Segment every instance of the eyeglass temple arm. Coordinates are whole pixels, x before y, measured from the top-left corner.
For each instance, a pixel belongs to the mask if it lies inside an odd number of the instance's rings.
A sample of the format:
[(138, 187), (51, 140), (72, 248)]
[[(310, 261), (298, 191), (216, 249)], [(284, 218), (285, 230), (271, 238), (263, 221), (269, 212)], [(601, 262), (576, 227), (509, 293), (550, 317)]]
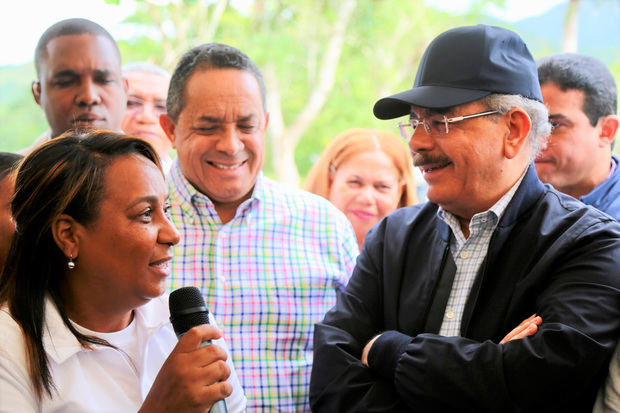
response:
[(445, 119), (446, 123), (452, 123), (461, 121), (466, 119), (478, 117), (497, 113), (499, 112), (497, 110), (493, 110), (491, 111), (490, 111), (479, 113), (468, 115), (454, 117)]

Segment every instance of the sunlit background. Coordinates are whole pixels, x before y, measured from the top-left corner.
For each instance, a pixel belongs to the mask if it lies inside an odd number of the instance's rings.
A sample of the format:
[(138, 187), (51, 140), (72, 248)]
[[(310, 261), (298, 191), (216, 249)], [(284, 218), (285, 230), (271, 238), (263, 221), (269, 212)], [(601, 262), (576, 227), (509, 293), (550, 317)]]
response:
[(230, 44), (247, 53), (263, 71), (267, 83), (271, 116), (265, 172), (275, 178), (297, 184), (332, 137), (350, 127), (372, 127), (397, 133), (396, 121), (378, 121), (372, 114), (372, 106), (377, 98), (409, 88), (413, 82), (418, 61), (428, 42), (441, 32), (455, 26), (482, 23), (502, 26), (516, 31), (524, 38), (535, 58), (556, 52), (573, 51), (594, 55), (606, 62), (620, 84), (620, 0), (278, 0), (188, 0), (184, 1), (150, 0), (72, 0), (44, 1), (17, 1), (4, 8), (0, 21), (0, 35), (3, 39), (0, 59), (0, 151), (16, 151), (27, 146), (47, 128), (44, 116), (30, 94), (30, 85), (35, 76), (32, 58), (36, 42), (46, 28), (57, 21), (72, 17), (88, 18), (104, 26), (118, 41), (124, 63), (147, 60), (172, 70), (180, 55), (192, 46), (212, 41)]

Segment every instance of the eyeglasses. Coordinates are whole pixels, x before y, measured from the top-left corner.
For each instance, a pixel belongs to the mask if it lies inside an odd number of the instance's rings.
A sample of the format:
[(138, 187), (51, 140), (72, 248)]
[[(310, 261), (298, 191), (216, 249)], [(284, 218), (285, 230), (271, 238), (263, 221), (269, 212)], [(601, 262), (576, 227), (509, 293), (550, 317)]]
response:
[(418, 126), (422, 124), (427, 135), (436, 134), (442, 135), (449, 133), (449, 124), (458, 122), (463, 120), (495, 114), (499, 113), (498, 109), (497, 110), (489, 111), (449, 118), (445, 115), (440, 118), (434, 117), (436, 118), (431, 117), (421, 120), (415, 119), (411, 119), (405, 122), (399, 122), (398, 126), (401, 135), (406, 141), (410, 141)]

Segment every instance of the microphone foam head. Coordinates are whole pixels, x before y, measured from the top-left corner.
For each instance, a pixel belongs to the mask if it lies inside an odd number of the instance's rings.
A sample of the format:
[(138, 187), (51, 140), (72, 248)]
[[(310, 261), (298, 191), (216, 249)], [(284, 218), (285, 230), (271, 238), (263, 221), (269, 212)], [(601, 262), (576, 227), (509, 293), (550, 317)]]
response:
[(208, 318), (208, 313), (203, 296), (198, 288), (193, 286), (189, 287), (182, 287), (172, 292), (169, 297), (170, 320), (177, 336), (185, 333), (191, 328), (195, 326), (209, 323)]

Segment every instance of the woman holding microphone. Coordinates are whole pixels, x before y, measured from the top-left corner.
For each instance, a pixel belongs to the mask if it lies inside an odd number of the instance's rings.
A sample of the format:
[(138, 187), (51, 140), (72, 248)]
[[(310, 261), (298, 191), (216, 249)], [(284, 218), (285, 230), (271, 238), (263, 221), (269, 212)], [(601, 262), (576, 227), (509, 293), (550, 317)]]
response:
[[(111, 132), (101, 131), (85, 134), (68, 133), (37, 148), (25, 159), (18, 170), (12, 209), (17, 231), (0, 282), (0, 411), (93, 411), (207, 411), (214, 402), (225, 398), (229, 413), (244, 410), (245, 400), (219, 330), (210, 324), (193, 328), (178, 340), (170, 325), (167, 295), (163, 295), (173, 247), (180, 237), (166, 215), (168, 193), (157, 155), (148, 143)], [(201, 346), (208, 339), (218, 345)]]

